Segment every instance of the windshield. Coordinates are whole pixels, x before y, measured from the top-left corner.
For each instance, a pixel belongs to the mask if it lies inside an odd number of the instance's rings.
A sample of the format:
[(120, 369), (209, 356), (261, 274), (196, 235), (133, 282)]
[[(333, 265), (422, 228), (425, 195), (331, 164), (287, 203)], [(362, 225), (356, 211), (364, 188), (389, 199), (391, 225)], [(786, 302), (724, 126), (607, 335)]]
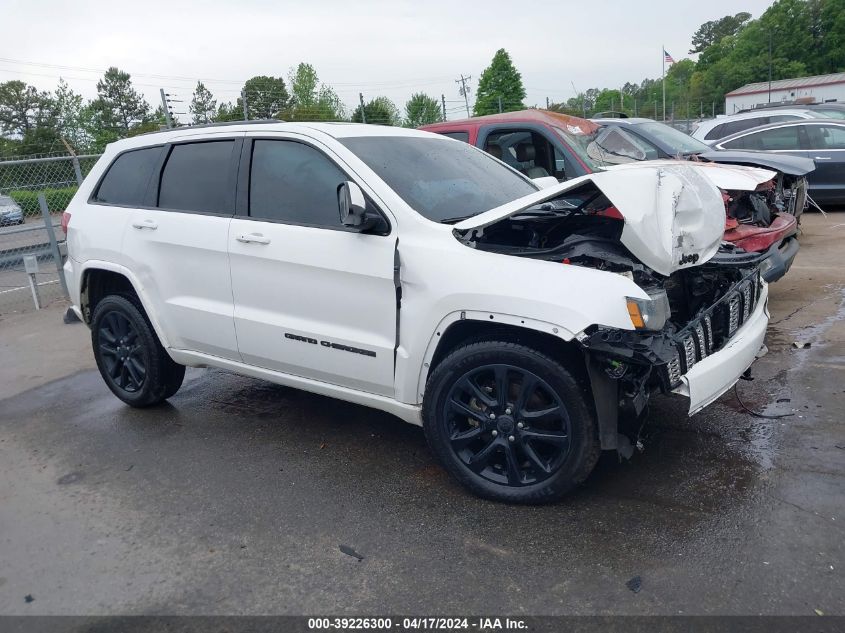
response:
[(636, 127), (643, 135), (652, 137), (669, 148), (671, 154), (675, 155), (680, 154), (688, 154), (705, 152), (711, 149), (708, 145), (668, 125), (654, 121), (650, 121), (636, 124)]
[(539, 190), (537, 186), (481, 151), (465, 143), (448, 139), (393, 136), (343, 137), (338, 140), (366, 164), (409, 205), (426, 218), (438, 222), (455, 222), (481, 213)]
[(557, 126), (552, 127), (560, 136), (571, 150), (592, 172), (601, 171), (605, 164), (598, 160), (588, 152), (588, 147), (596, 139), (597, 131), (585, 131), (579, 126), (573, 125), (569, 125), (567, 131)]
[(817, 108), (812, 111), (817, 117), (822, 118), (841, 119), (845, 119), (845, 110), (833, 109), (829, 109)]

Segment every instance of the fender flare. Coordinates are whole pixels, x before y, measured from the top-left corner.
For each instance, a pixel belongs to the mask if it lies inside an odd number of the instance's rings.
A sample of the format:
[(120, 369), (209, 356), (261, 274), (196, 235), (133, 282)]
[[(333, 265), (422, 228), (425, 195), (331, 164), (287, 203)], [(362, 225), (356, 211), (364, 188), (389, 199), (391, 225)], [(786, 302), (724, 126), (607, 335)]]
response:
[(106, 261), (98, 260), (86, 260), (81, 266), (81, 270), (79, 274), (79, 279), (82, 280), (90, 270), (103, 270), (116, 273), (123, 276), (128, 280), (139, 299), (144, 310), (162, 346), (166, 349), (170, 347), (167, 339), (154, 311), (150, 309), (151, 303), (140, 281), (132, 271), (121, 265)]
[(431, 364), (441, 340), (441, 336), (454, 323), (462, 321), (476, 321), (486, 323), (498, 323), (547, 334), (568, 342), (574, 339), (575, 334), (563, 326), (522, 316), (502, 313), (493, 311), (465, 310), (456, 310), (444, 316), (430, 336), (420, 368), (417, 383), (418, 399), (420, 403), (424, 395), (426, 382)]

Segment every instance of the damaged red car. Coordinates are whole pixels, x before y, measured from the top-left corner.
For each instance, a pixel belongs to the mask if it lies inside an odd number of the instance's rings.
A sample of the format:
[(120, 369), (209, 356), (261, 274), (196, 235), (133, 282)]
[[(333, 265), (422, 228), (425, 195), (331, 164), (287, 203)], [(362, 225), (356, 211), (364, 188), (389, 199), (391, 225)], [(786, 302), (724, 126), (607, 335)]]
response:
[[(738, 251), (769, 254), (760, 269), (767, 282), (776, 281), (788, 271), (799, 249), (797, 238), (800, 218), (808, 202), (806, 175), (815, 168), (813, 160), (754, 151), (718, 151), (669, 126), (646, 119), (615, 119), (594, 121), (543, 110), (533, 109), (426, 125), (420, 129), (445, 135), (481, 148), (532, 179), (566, 180), (603, 170), (625, 169), (625, 164), (683, 160), (695, 161), (703, 172), (723, 193), (726, 212), (725, 241)], [(648, 122), (653, 140), (638, 134), (633, 124)]]

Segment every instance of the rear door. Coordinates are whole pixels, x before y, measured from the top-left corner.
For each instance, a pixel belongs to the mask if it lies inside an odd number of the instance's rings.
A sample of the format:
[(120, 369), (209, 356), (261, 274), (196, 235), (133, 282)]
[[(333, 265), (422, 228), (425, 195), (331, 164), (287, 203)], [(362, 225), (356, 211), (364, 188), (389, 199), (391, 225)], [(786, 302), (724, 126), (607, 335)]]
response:
[[(390, 397), (394, 392), (394, 350), (396, 342), (397, 297), (394, 282), (396, 236), (386, 218), (382, 226), (368, 233), (353, 232), (340, 224), (336, 189), (344, 180), (357, 180), (339, 158), (324, 146), (297, 134), (246, 139), (240, 168), (238, 214), (230, 226), (228, 242), (235, 307), (234, 318), (241, 357), (248, 364)], [(371, 198), (367, 204), (379, 212)], [(356, 181), (367, 192), (365, 182)]]
[(132, 210), (124, 234), (123, 249), (128, 265), (138, 278), (169, 343), (174, 348), (198, 352), (233, 360), (239, 360), (233, 320), (233, 304), (227, 245), (229, 225), (234, 212), (237, 170), (243, 134), (208, 140), (166, 144), (147, 189), (143, 207)]
[(806, 138), (807, 156), (815, 161), (816, 169), (808, 176), (811, 187), (811, 196), (818, 202), (841, 204), (845, 199), (845, 126), (829, 124), (810, 124), (805, 126)]

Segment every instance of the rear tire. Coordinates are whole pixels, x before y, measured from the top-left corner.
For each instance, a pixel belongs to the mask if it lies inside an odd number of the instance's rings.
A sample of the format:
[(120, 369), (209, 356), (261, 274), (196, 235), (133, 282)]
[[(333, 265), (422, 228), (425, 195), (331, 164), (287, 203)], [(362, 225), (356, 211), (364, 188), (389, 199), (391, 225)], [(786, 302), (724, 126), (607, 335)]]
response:
[(91, 325), (93, 351), (100, 373), (110, 390), (125, 403), (134, 407), (149, 407), (160, 403), (175, 394), (181, 386), (186, 368), (174, 362), (164, 350), (136, 296), (110, 295), (97, 302)]
[(439, 461), (456, 480), (478, 496), (499, 501), (532, 504), (548, 503), (561, 497), (585, 480), (596, 464), (600, 453), (597, 428), (588, 390), (562, 365), (534, 349), (514, 343), (489, 341), (469, 344), (454, 351), (439, 364), (429, 378), (423, 405), (423, 426), (428, 443)]

